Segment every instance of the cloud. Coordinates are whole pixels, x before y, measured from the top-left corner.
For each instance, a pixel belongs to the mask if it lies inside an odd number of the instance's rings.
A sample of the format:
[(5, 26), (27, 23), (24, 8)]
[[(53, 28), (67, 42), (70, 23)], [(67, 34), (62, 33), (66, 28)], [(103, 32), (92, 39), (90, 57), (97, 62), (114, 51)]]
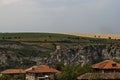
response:
[(0, 4), (3, 5), (9, 5), (17, 2), (21, 0), (0, 0)]

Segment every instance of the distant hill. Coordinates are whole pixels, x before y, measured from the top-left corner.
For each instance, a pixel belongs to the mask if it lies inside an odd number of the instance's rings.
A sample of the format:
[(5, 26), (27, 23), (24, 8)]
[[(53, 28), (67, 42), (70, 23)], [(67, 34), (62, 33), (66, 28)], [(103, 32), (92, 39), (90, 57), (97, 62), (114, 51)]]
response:
[(64, 33), (66, 34), (73, 35), (77, 36), (86, 37), (98, 38), (102, 38), (109, 39), (107, 38), (116, 39), (120, 39), (120, 34), (89, 34), (77, 33)]

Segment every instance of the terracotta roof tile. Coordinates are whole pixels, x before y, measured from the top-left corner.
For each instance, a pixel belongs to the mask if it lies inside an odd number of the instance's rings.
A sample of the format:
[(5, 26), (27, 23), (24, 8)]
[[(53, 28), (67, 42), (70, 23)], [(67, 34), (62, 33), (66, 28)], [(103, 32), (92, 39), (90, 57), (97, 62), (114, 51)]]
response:
[(40, 65), (42, 66), (34, 66), (26, 70), (27, 73), (45, 73), (50, 72), (51, 73), (55, 73), (59, 72), (59, 71), (50, 67), (45, 65)]
[(77, 76), (77, 80), (90, 80), (88, 79), (95, 80), (120, 80), (120, 73), (119, 72), (115, 72), (113, 73), (86, 73), (82, 75), (81, 74), (78, 78)]
[(3, 74), (19, 74), (24, 73), (26, 72), (22, 69), (8, 69), (1, 72)]
[(107, 60), (103, 61), (99, 63), (92, 65), (92, 68), (101, 69), (120, 69), (120, 64), (115, 62), (111, 60)]

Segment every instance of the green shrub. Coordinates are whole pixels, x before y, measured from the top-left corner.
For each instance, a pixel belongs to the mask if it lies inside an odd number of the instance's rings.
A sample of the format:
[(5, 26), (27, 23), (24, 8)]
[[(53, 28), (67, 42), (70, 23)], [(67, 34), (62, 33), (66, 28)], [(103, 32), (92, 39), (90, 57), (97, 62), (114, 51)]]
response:
[(55, 78), (57, 79), (55, 80), (76, 80), (77, 77), (87, 72), (91, 71), (91, 67), (89, 66), (85, 66), (81, 67), (80, 65), (64, 65), (66, 66), (62, 66), (61, 71), (60, 69), (61, 73), (57, 74)]
[(0, 80), (24, 80), (25, 76), (22, 74), (18, 75), (2, 75), (0, 78)]

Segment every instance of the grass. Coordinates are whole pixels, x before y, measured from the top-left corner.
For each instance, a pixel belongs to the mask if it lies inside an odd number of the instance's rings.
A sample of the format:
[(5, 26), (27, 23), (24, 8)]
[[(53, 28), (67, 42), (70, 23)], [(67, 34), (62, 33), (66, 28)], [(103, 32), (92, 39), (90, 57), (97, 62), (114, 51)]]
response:
[(86, 34), (74, 33), (66, 33), (64, 34), (68, 34), (76, 36), (88, 37), (95, 38), (99, 38), (110, 39), (108, 38), (115, 39), (120, 39), (120, 34)]
[(3, 40), (8, 40), (21, 41), (45, 41), (43, 42), (52, 41), (58, 41), (64, 39), (62, 40), (67, 39), (70, 37), (70, 38), (74, 38), (77, 36), (68, 35), (64, 34), (50, 33), (0, 33), (0, 39)]
[(14, 37), (18, 38), (16, 37), (25, 38), (40, 38), (47, 37), (52, 38), (52, 37), (56, 38), (60, 38), (71, 37), (75, 37), (73, 36), (64, 34), (50, 33), (0, 33), (0, 38), (7, 37), (16, 38)]

